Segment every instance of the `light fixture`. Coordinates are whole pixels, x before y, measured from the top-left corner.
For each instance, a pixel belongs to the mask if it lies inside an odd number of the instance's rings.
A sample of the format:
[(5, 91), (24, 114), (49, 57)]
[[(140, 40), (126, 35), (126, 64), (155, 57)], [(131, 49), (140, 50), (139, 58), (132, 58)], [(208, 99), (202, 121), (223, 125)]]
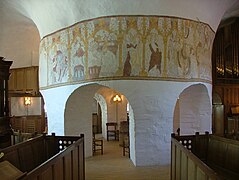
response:
[(25, 97), (24, 99), (24, 103), (26, 106), (31, 105), (31, 97)]
[(121, 97), (117, 94), (116, 94), (113, 99), (114, 102), (120, 102), (121, 101)]

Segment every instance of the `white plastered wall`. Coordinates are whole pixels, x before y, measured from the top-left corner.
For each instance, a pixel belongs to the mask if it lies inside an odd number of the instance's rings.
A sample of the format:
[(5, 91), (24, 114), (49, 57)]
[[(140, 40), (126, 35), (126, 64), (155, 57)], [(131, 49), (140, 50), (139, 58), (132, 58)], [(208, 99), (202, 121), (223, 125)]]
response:
[[(97, 82), (98, 84), (115, 89), (125, 95), (133, 110), (134, 121), (130, 121), (130, 128), (131, 152), (132, 156), (131, 159), (136, 166), (158, 165), (169, 164), (170, 160), (170, 142), (171, 134), (173, 131), (173, 118), (175, 106), (177, 99), (184, 89), (194, 84), (202, 84), (207, 90), (209, 102), (211, 98), (211, 85), (206, 83), (188, 82), (156, 81), (147, 81), (127, 80), (119, 80), (117, 81), (103, 81)], [(71, 104), (66, 104), (66, 102), (72, 92), (80, 86), (78, 85), (64, 87), (41, 91), (46, 102), (54, 100), (54, 104), (48, 102), (46, 106), (51, 106), (47, 112), (51, 119), (49, 126), (49, 133), (53, 132), (57, 132), (68, 135), (78, 135), (84, 132), (85, 136), (86, 157), (92, 154), (91, 146), (92, 140), (91, 123), (91, 111), (94, 94), (102, 86), (84, 86), (87, 88), (83, 92), (86, 90), (87, 95), (81, 96), (81, 94), (73, 93)], [(77, 105), (79, 100), (84, 102), (84, 107), (79, 107), (75, 106)], [(79, 122), (79, 115), (85, 121), (83, 122)], [(79, 114), (78, 109), (80, 108), (84, 113)], [(48, 97), (50, 93), (52, 97)], [(57, 107), (60, 109), (56, 111)], [(130, 112), (130, 119), (132, 116)], [(207, 108), (210, 109), (211, 105)], [(92, 97), (92, 101), (89, 97)]]
[(210, 99), (206, 87), (202, 85), (192, 85), (186, 89), (180, 94), (179, 99), (179, 122), (180, 134), (183, 135), (191, 135), (196, 133), (197, 132), (201, 133), (205, 133), (205, 131), (211, 132), (212, 130), (212, 123), (211, 119), (212, 115), (212, 108)]

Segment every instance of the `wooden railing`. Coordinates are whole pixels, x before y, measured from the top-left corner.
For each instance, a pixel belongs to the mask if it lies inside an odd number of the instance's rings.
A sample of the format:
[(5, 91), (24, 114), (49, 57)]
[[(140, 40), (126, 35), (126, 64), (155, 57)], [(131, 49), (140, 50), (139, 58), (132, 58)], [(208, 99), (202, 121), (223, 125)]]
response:
[(239, 179), (239, 141), (216, 136), (210, 135), (209, 139), (208, 150), (207, 164), (220, 174), (222, 176), (226, 179)]
[(197, 132), (196, 131), (195, 135), (191, 135), (177, 136), (174, 134), (172, 134), (172, 137), (176, 139), (186, 148), (194, 154), (199, 158), (204, 161), (207, 159), (207, 155), (208, 143), (209, 133), (207, 132), (204, 133), (206, 134), (200, 134)]
[[(171, 142), (171, 180), (187, 179), (194, 180), (208, 179), (213, 180), (217, 180), (221, 179), (214, 171), (205, 164), (195, 155), (190, 151), (181, 143), (176, 139), (177, 138), (172, 137)], [(192, 142), (190, 143), (192, 147), (189, 149), (193, 149), (195, 150), (197, 148), (192, 146), (195, 145), (195, 137), (190, 138), (190, 136), (186, 137), (187, 140)], [(183, 140), (182, 143), (184, 141), (182, 137), (181, 139)]]
[(82, 135), (78, 137), (64, 136), (55, 136), (54, 134), (51, 136), (46, 136), (44, 135), (10, 147), (1, 150), (4, 155), (0, 160), (1, 161), (7, 160), (8, 161), (20, 170), (26, 173), (19, 179), (25, 179), (29, 180), (40, 179), (48, 180), (55, 179), (69, 179), (78, 180), (85, 179), (84, 153), (84, 136)]
[(175, 136), (173, 133), (172, 136), (171, 169), (171, 179), (217, 179), (239, 179), (239, 175), (238, 171), (239, 167), (239, 141), (228, 139), (221, 137), (207, 134), (203, 135), (199, 135), (197, 132), (196, 135), (188, 136)]

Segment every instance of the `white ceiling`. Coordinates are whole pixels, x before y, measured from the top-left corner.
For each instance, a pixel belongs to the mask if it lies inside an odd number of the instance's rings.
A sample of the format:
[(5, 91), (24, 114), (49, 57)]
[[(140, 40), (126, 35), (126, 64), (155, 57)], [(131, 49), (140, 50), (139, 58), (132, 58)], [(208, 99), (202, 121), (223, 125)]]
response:
[[(82, 20), (109, 15), (139, 15), (143, 14), (152, 15), (167, 15), (188, 18), (208, 23), (216, 31), (221, 19), (226, 19), (232, 16), (239, 16), (239, 0), (179, 0), (149, 0), (151, 1), (140, 0), (71, 0), (0, 0), (0, 22), (1, 26), (0, 33), (0, 56), (7, 57), (18, 61), (18, 63), (14, 63), (13, 67), (26, 66), (32, 65), (35, 61), (32, 54), (38, 52), (40, 39), (49, 34), (55, 31), (73, 24)], [(28, 48), (22, 44), (26, 43), (30, 44)], [(24, 51), (28, 50), (27, 55), (24, 55)], [(33, 46), (33, 43), (38, 44)], [(22, 61), (29, 61), (25, 63)]]

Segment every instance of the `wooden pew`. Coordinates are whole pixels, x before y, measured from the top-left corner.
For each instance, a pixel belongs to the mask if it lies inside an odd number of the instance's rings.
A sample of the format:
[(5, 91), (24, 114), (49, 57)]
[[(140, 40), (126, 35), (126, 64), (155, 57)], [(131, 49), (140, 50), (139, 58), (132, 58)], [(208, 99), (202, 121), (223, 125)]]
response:
[[(171, 180), (177, 180), (181, 179), (196, 180), (206, 179), (215, 180), (220, 180), (221, 178), (209, 167), (200, 160), (196, 155), (191, 152), (193, 151), (191, 150), (196, 151), (197, 147), (195, 147), (196, 142), (195, 141), (195, 135), (191, 136), (185, 136), (185, 139), (183, 136), (177, 137), (173, 134), (171, 140)], [(187, 144), (188, 146), (184, 145)], [(188, 147), (189, 149), (186, 148)]]
[(226, 179), (239, 179), (239, 141), (216, 136), (210, 135), (209, 139), (208, 150), (207, 161), (206, 163), (219, 174)]
[[(203, 173), (203, 177), (211, 179), (210, 178), (212, 171), (216, 176), (211, 178), (216, 179), (239, 179), (239, 141), (228, 139), (221, 137), (207, 134), (203, 135), (199, 135), (198, 132), (196, 135), (188, 136), (175, 136), (175, 134), (172, 134), (172, 140), (171, 161), (172, 159), (171, 166), (171, 173), (172, 179), (185, 178), (185, 168), (182, 172), (181, 167), (187, 167), (189, 162), (191, 167), (196, 167), (201, 164), (199, 168), (202, 175)], [(198, 174), (198, 168), (192, 170), (192, 172)], [(186, 169), (186, 174), (188, 173), (187, 168)], [(180, 169), (177, 169), (179, 165)], [(205, 169), (211, 169), (209, 171)]]
[(64, 136), (56, 136), (53, 134), (52, 136), (48, 136), (44, 135), (39, 137), (34, 138), (25, 142), (17, 144), (13, 146), (0, 150), (0, 152), (4, 154), (0, 161), (0, 162), (7, 161), (24, 173), (20, 179), (29, 180), (39, 179), (50, 180), (55, 178), (58, 179), (72, 179), (74, 180), (85, 179), (84, 151), (84, 136), (82, 135), (78, 137)]

